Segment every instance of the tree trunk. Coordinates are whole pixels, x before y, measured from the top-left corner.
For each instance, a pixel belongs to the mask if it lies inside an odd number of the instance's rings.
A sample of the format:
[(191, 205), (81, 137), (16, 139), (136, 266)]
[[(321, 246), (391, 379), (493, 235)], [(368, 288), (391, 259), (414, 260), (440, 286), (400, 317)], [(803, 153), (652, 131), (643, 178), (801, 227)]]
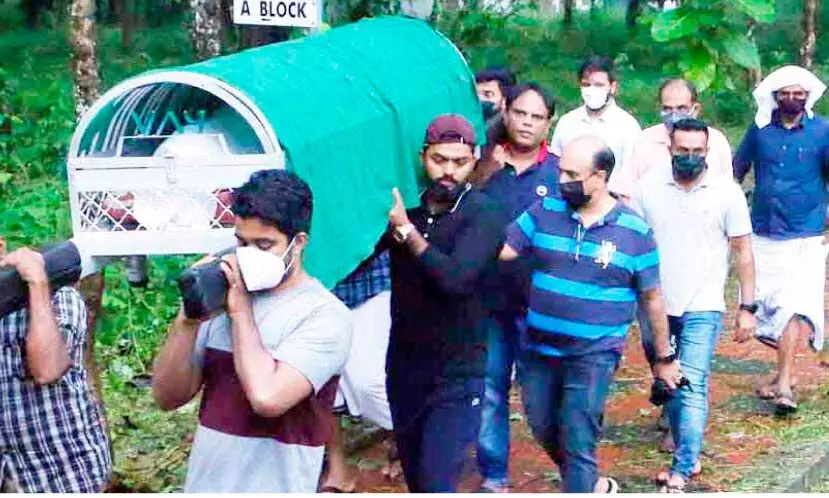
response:
[(76, 118), (82, 116), (100, 95), (100, 79), (96, 48), (94, 17), (94, 0), (73, 0), (70, 9), (71, 22), (69, 39), (73, 52), (71, 66), (74, 84), (74, 95)]
[(135, 0), (119, 0), (115, 3), (118, 10), (118, 16), (120, 20), (121, 42), (122, 48), (127, 49), (132, 48), (135, 16), (135, 10), (134, 6)]
[(190, 0), (191, 10), (192, 10), (191, 39), (197, 60), (202, 60), (217, 56), (221, 53), (221, 0)]
[[(95, 28), (94, 21), (95, 5), (94, 0), (72, 0), (70, 11), (70, 43), (73, 53), (71, 68), (73, 75), (73, 90), (76, 119), (80, 119), (97, 99), (100, 95), (100, 79), (96, 48)], [(95, 328), (101, 305), (104, 288), (103, 272), (83, 279), (80, 283), (80, 290), (88, 309), (87, 329), (88, 333), (84, 355), (85, 367), (92, 377), (94, 395), (99, 405), (102, 418), (101, 422), (110, 437), (110, 453), (112, 454), (111, 432), (107, 420), (98, 368), (94, 358)]]
[[(95, 0), (72, 0), (70, 11), (70, 26), (69, 41), (73, 51), (71, 64), (76, 120), (86, 113), (100, 95), (100, 77), (97, 56), (94, 18), (95, 10)], [(112, 441), (110, 428), (107, 422), (99, 371), (94, 358), (95, 330), (97, 319), (100, 313), (104, 284), (103, 272), (87, 277), (80, 282), (80, 291), (88, 308), (87, 330), (88, 334), (84, 356), (84, 365), (92, 379), (94, 395), (100, 407), (101, 422), (110, 437), (110, 451), (112, 455)]]
[(79, 290), (87, 307), (87, 325), (88, 335), (83, 359), (85, 368), (92, 379), (93, 393), (99, 406), (102, 419), (101, 423), (107, 433), (110, 445), (109, 449), (111, 458), (114, 462), (114, 454), (112, 444), (111, 430), (108, 424), (102, 389), (100, 370), (94, 356), (95, 334), (97, 319), (100, 315), (102, 310), (102, 299), (105, 283), (104, 269), (99, 273), (93, 274), (81, 280), (79, 284)]
[(564, 14), (563, 18), (563, 22), (565, 26), (571, 26), (573, 21), (574, 0), (564, 0), (563, 6)]
[(629, 29), (632, 29), (636, 27), (636, 22), (641, 11), (641, 4), (640, 0), (630, 0), (626, 13), (626, 24)]
[(271, 27), (249, 26), (242, 26), (242, 48), (251, 48), (278, 42), (285, 41), (289, 39), (291, 31), (291, 27), (275, 26)]
[(459, 0), (445, 0), (443, 3), (443, 7), (445, 11), (452, 12), (456, 12), (459, 8)]
[(800, 49), (800, 63), (804, 68), (812, 69), (814, 61), (814, 57), (816, 49), (817, 30), (818, 0), (803, 0), (802, 5), (802, 20), (803, 40)]
[[(755, 69), (746, 69), (745, 73), (747, 86), (751, 89), (757, 88), (762, 79), (762, 71), (759, 67)], [(746, 23), (747, 28), (746, 33), (746, 37), (750, 40), (756, 42), (754, 38), (754, 30), (757, 24), (753, 19), (748, 19)]]

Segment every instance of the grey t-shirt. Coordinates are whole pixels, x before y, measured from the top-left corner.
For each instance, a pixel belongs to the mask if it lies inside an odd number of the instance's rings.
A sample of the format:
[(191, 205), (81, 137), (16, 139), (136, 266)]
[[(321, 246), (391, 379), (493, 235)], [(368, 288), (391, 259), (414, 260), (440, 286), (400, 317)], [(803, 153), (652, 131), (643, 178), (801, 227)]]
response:
[(221, 315), (203, 324), (199, 330), (194, 360), (202, 367), (203, 388), (198, 427), (191, 452), (185, 488), (185, 492), (315, 492), (322, 465), (324, 447), (331, 421), (331, 409), (337, 389), (337, 377), (346, 361), (351, 342), (351, 318), (348, 309), (315, 279), (309, 279), (288, 289), (272, 294), (255, 296), (253, 303), (254, 317), (264, 345), (277, 361), (287, 363), (301, 372), (313, 384), (314, 394), (278, 417), (262, 417), (254, 412), (244, 393), (234, 367), (230, 323), (227, 315)]

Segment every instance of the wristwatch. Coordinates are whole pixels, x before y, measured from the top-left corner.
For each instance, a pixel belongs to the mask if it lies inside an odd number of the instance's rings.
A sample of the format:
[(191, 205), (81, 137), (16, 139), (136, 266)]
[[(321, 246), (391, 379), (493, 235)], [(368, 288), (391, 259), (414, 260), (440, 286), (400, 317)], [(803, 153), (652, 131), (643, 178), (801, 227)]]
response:
[(759, 306), (756, 302), (749, 304), (740, 303), (739, 308), (742, 311), (746, 311), (752, 314), (756, 314), (758, 310)]
[(414, 231), (416, 227), (413, 224), (409, 223), (401, 226), (395, 227), (392, 234), (396, 242), (400, 243), (404, 243), (408, 238), (410, 234)]
[(676, 361), (677, 360), (677, 356), (675, 352), (672, 352), (672, 353), (666, 356), (662, 357), (658, 357), (656, 361), (661, 364), (670, 364)]

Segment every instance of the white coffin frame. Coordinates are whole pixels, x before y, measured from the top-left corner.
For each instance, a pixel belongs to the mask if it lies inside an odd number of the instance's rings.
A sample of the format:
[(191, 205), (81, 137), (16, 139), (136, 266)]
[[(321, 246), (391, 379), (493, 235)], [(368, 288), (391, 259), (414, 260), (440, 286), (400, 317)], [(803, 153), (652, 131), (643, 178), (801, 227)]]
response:
[[(285, 157), (272, 127), (258, 107), (240, 91), (217, 79), (203, 74), (184, 71), (161, 71), (126, 80), (108, 91), (82, 117), (70, 142), (67, 165), (73, 232), (73, 239), (87, 261), (95, 258), (95, 266), (100, 267), (109, 258), (133, 255), (191, 254), (209, 253), (236, 244), (231, 228), (217, 228), (198, 230), (153, 231), (85, 231), (81, 222), (80, 192), (122, 190), (147, 188), (152, 189), (173, 185), (184, 188), (193, 187), (214, 189), (234, 187), (244, 183), (252, 172), (263, 169), (284, 169)], [(111, 102), (148, 84), (171, 83), (194, 87), (210, 93), (234, 109), (253, 129), (265, 153), (259, 154), (229, 155), (192, 161), (159, 157), (88, 157), (80, 149), (83, 138), (97, 115)]]

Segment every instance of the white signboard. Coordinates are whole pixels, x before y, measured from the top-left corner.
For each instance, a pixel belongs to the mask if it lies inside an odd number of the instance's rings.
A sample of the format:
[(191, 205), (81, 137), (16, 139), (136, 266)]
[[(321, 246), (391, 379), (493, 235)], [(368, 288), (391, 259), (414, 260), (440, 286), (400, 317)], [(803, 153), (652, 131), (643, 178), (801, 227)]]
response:
[(291, 26), (309, 28), (314, 28), (320, 26), (321, 16), (320, 7), (322, 0), (233, 0), (233, 24), (268, 26)]

